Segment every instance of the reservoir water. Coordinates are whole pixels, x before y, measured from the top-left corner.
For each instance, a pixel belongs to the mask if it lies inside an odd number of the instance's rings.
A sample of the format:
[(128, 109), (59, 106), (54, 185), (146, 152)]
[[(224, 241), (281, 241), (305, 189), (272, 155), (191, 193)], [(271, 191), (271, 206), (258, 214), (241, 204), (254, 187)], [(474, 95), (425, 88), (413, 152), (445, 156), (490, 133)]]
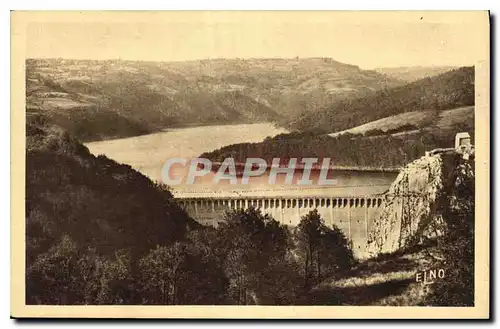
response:
[[(285, 184), (283, 179), (278, 179), (276, 184), (269, 186), (269, 172), (251, 180), (250, 184), (242, 185), (240, 176), (237, 185), (232, 185), (227, 181), (223, 184), (213, 184), (214, 171), (208, 174), (193, 185), (182, 184), (171, 186), (172, 193), (191, 216), (203, 224), (216, 226), (222, 218), (225, 210), (250, 203), (283, 224), (294, 226), (298, 224), (302, 216), (313, 209), (317, 209), (327, 225), (337, 225), (351, 242), (355, 256), (359, 258), (366, 257), (366, 245), (369, 231), (372, 227), (373, 220), (378, 216), (383, 197), (378, 195), (386, 192), (398, 173), (360, 170), (329, 170), (329, 178), (335, 180), (335, 185), (328, 186)], [(103, 154), (118, 162), (127, 164), (154, 180), (161, 181), (161, 172), (166, 160), (170, 158), (195, 158), (202, 154), (231, 144), (249, 142), (254, 143), (287, 131), (267, 123), (255, 124), (221, 125), (172, 129), (152, 134), (128, 138), (94, 142), (85, 144), (94, 155)], [(170, 174), (180, 177), (185, 176), (184, 167)], [(319, 171), (312, 171), (311, 178), (319, 176)], [(335, 162), (335, 153), (328, 156)]]
[[(270, 123), (253, 124), (219, 125), (169, 129), (161, 132), (134, 137), (86, 143), (86, 147), (95, 155), (103, 154), (118, 162), (127, 164), (156, 181), (161, 181), (161, 172), (165, 161), (170, 158), (194, 158), (205, 152), (212, 151), (228, 145), (247, 142), (254, 143), (263, 141), (267, 137), (271, 137), (288, 131), (277, 127)], [(229, 196), (248, 196), (271, 195), (284, 196), (324, 195), (331, 196), (366, 195), (373, 195), (385, 192), (398, 173), (384, 172), (356, 171), (340, 171), (330, 173), (337, 183), (333, 186), (308, 186), (286, 185), (280, 182), (269, 187), (267, 173), (257, 179), (253, 179), (250, 185), (212, 184), (212, 178), (214, 174), (210, 174), (195, 185), (180, 184), (172, 187), (174, 195), (179, 195), (196, 197), (214, 194)], [(335, 153), (329, 156), (335, 161)]]

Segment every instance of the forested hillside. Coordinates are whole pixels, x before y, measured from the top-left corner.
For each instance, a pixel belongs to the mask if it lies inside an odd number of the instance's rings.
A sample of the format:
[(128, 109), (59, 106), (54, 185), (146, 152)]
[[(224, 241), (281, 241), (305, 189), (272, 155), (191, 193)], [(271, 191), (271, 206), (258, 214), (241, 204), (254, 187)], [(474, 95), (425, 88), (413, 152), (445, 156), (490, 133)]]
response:
[(286, 163), (286, 159), (295, 158), (301, 159), (306, 157), (319, 158), (331, 158), (331, 164), (335, 166), (356, 166), (386, 168), (400, 167), (412, 160), (424, 155), (426, 151), (438, 148), (453, 147), (455, 132), (446, 131), (442, 133), (426, 129), (422, 131), (418, 130), (411, 134), (385, 134), (370, 136), (356, 135), (348, 133), (335, 137), (310, 133), (301, 133), (283, 134), (267, 139), (261, 143), (246, 143), (230, 145), (214, 151), (205, 153), (201, 156), (221, 163), (225, 158), (234, 158), (236, 162), (244, 163), (248, 157), (262, 158), (271, 163), (273, 158), (279, 158)]
[[(101, 294), (102, 302), (126, 298), (120, 294), (135, 274), (133, 264), (127, 267), (126, 263), (141, 256), (157, 245), (167, 245), (184, 238), (188, 230), (198, 226), (176, 203), (168, 190), (153, 183), (147, 178), (127, 165), (119, 164), (103, 156), (95, 157), (88, 152), (87, 148), (59, 128), (48, 125), (32, 117), (27, 124), (26, 155), (26, 199), (27, 303), (49, 302), (58, 303), (75, 303), (78, 299), (82, 302), (93, 294)], [(106, 284), (93, 281), (103, 279), (119, 286), (112, 296), (105, 292), (112, 286), (84, 286), (88, 284)], [(87, 282), (77, 275), (77, 269), (81, 275), (100, 275), (94, 269), (104, 276)], [(84, 296), (87, 289), (93, 289), (91, 295)]]
[(275, 156), (283, 159), (308, 157), (331, 158), (335, 166), (395, 167), (404, 165), (435, 148), (453, 147), (455, 134), (462, 131), (469, 132), (474, 139), (474, 68), (462, 68), (431, 78), (427, 78), (405, 86), (376, 92), (369, 96), (340, 101), (327, 110), (312, 112), (303, 115), (300, 120), (291, 125), (300, 131), (269, 138), (261, 143), (248, 143), (231, 145), (200, 155), (220, 162), (230, 156), (243, 163), (247, 157), (260, 157), (270, 162)]
[(274, 122), (280, 123), (307, 110), (315, 110), (340, 99), (365, 95), (376, 90), (398, 86), (404, 83), (373, 71), (361, 70), (356, 66), (340, 63), (328, 58), (289, 59), (218, 59), (182, 62), (140, 62), (113, 60), (104, 61), (49, 59), (28, 59), (26, 63), (27, 111), (44, 114), (51, 122), (64, 128), (82, 141), (89, 141), (138, 135), (176, 126), (234, 123)]
[(420, 111), (431, 111), (438, 112), (459, 107), (474, 105), (474, 67), (463, 67), (434, 77), (422, 79), (403, 86), (378, 91), (365, 97), (352, 98), (335, 102), (322, 110), (305, 113), (298, 118), (292, 118), (289, 122), (289, 127), (294, 130), (305, 131), (309, 130), (318, 132), (331, 133), (351, 128), (379, 119), (407, 112)]

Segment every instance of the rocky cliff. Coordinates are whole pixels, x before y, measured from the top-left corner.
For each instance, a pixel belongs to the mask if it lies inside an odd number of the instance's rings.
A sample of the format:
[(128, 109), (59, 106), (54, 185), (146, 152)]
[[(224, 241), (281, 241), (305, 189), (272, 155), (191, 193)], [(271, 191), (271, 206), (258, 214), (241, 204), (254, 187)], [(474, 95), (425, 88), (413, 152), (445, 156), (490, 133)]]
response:
[(465, 157), (454, 150), (447, 149), (424, 156), (410, 163), (402, 170), (385, 195), (385, 200), (380, 217), (376, 219), (369, 234), (368, 245), (368, 253), (373, 256), (382, 253), (389, 253), (442, 236), (457, 215), (474, 213), (474, 156)]

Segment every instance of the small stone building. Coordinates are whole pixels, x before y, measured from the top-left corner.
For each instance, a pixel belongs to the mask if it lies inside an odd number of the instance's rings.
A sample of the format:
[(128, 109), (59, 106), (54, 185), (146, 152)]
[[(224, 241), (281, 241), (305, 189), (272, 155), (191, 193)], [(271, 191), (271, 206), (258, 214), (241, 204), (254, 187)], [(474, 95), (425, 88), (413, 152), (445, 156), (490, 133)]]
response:
[(469, 133), (467, 132), (461, 132), (456, 134), (455, 139), (455, 148), (458, 153), (463, 154), (464, 158), (469, 158), (469, 155), (474, 153), (474, 148), (471, 141), (471, 137)]
[(471, 145), (471, 138), (469, 133), (467, 132), (459, 132), (461, 133), (457, 133), (455, 137), (455, 148), (458, 149), (456, 150), (465, 148)]

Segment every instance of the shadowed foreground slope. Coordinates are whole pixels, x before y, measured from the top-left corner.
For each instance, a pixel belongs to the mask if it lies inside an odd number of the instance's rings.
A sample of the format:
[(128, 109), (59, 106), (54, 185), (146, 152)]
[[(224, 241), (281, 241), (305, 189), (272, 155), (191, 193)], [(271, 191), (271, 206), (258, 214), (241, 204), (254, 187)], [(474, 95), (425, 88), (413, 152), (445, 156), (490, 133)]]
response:
[(423, 302), (429, 291), (429, 287), (415, 280), (415, 273), (432, 266), (432, 259), (427, 254), (434, 247), (428, 247), (387, 255), (364, 261), (351, 270), (340, 277), (327, 279), (311, 291), (304, 300), (304, 304), (333, 305), (356, 305), (405, 306), (418, 305)]
[[(128, 260), (138, 258), (157, 245), (167, 245), (183, 238), (188, 230), (194, 223), (183, 210), (178, 207), (170, 193), (127, 165), (121, 165), (103, 156), (95, 157), (88, 152), (87, 148), (60, 129), (31, 121), (27, 126), (26, 165), (26, 225), (27, 303), (60, 304), (115, 302), (135, 299), (126, 291), (134, 268), (125, 266)], [(112, 294), (104, 293), (108, 289), (114, 290), (111, 285), (102, 286), (107, 279), (121, 287)], [(86, 293), (87, 289), (95, 293)], [(112, 280), (109, 276), (117, 276)]]

